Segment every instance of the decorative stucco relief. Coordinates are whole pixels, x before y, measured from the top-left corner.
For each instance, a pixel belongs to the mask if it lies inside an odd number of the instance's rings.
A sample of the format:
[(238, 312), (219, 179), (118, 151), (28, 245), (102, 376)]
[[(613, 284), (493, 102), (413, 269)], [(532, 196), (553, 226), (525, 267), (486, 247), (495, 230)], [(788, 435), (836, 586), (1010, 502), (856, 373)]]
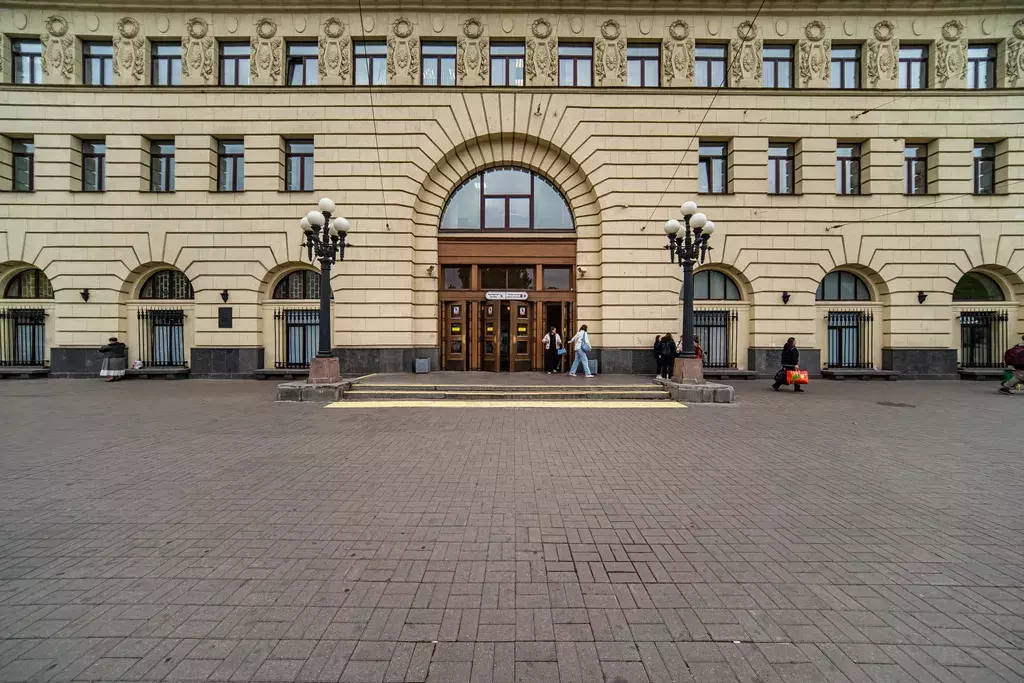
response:
[(868, 52), (867, 67), (869, 83), (873, 86), (877, 86), (882, 82), (896, 82), (898, 78), (898, 59), (899, 41), (895, 34), (895, 27), (893, 23), (887, 20), (882, 20), (876, 24), (873, 30), (873, 39), (868, 40)]
[(964, 24), (957, 20), (950, 20), (942, 28), (942, 40), (937, 41), (936, 84), (942, 86), (961, 87), (967, 76), (967, 57), (968, 43), (964, 30)]
[(133, 81), (137, 84), (143, 84), (144, 80), (146, 57), (146, 40), (141, 34), (141, 28), (139, 22), (132, 17), (126, 17), (120, 19), (117, 24), (117, 33), (114, 38), (112, 67), (115, 77), (119, 78), (122, 84)]
[(483, 85), (489, 82), (489, 40), (484, 34), (484, 26), (480, 19), (471, 16), (462, 24), (462, 33), (457, 42), (457, 64), (458, 80), (460, 84), (471, 85)]
[(1024, 80), (1024, 17), (1014, 23), (1012, 30), (1012, 37), (1007, 40), (1007, 53), (1006, 68), (1007, 84), (1012, 87), (1016, 87), (1019, 81)]
[(277, 35), (278, 25), (271, 19), (264, 17), (255, 22), (255, 34), (251, 39), (250, 82), (254, 85), (273, 85), (281, 83), (283, 52), (283, 39)]
[(619, 22), (609, 19), (602, 24), (596, 46), (595, 65), (596, 85), (621, 85), (626, 83), (626, 41), (622, 36), (622, 28)]
[(737, 38), (733, 39), (730, 54), (732, 55), (731, 70), (732, 85), (738, 86), (749, 85), (757, 86), (761, 84), (763, 73), (763, 43), (762, 32), (758, 26), (749, 21), (744, 21), (737, 28)]
[(526, 42), (526, 67), (527, 85), (544, 86), (557, 84), (558, 78), (557, 40), (553, 35), (553, 27), (547, 19), (537, 18), (531, 26), (531, 33)]
[(323, 21), (318, 39), (318, 68), (319, 82), (323, 84), (351, 84), (351, 42), (346, 24), (340, 18), (331, 16)]
[(75, 82), (74, 73), (74, 38), (69, 32), (69, 22), (61, 15), (50, 15), (44, 23), (45, 30), (40, 39), (43, 46), (42, 64), (47, 82), (56, 82), (58, 78), (63, 79), (65, 84), (71, 84)]
[(406, 17), (402, 16), (392, 21), (391, 30), (387, 39), (388, 50), (386, 59), (389, 83), (400, 84), (414, 84), (418, 82), (420, 70), (420, 57), (419, 42), (417, 38), (413, 36), (414, 28), (412, 22)]
[(187, 82), (201, 80), (207, 84), (215, 83), (214, 66), (216, 62), (214, 54), (214, 39), (209, 34), (209, 25), (203, 18), (193, 17), (186, 22), (186, 32), (182, 39), (182, 56), (181, 67), (183, 79)]
[(828, 87), (831, 77), (831, 38), (827, 37), (825, 24), (818, 20), (813, 20), (805, 26), (804, 31), (805, 38), (799, 42), (799, 77), (803, 87)]
[(675, 20), (668, 28), (669, 36), (664, 39), (663, 44), (664, 59), (663, 74), (665, 85), (679, 87), (692, 85), (695, 77), (695, 49), (694, 40), (690, 27), (685, 21)]

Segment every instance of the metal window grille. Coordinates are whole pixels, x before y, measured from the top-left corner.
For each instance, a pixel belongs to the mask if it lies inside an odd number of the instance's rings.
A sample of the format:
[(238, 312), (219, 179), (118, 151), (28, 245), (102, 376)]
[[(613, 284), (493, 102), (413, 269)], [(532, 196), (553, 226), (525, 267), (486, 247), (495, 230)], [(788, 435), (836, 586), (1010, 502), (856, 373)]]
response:
[(308, 368), (317, 351), (319, 336), (319, 309), (310, 308), (306, 309), (277, 309), (274, 314), (275, 326), (275, 368)]
[(872, 368), (873, 314), (868, 310), (832, 310), (827, 313), (827, 367), (832, 368)]
[(1008, 328), (1009, 317), (1006, 311), (962, 311), (959, 316), (961, 336), (960, 365), (964, 368), (1004, 368), (1003, 358), (1004, 352), (1009, 345)]
[(0, 309), (0, 367), (26, 366), (45, 366), (45, 310), (38, 309), (10, 308), (12, 309)]
[(180, 309), (151, 308), (138, 310), (139, 348), (139, 356), (144, 366), (159, 367), (186, 367), (184, 336), (184, 311)]
[(694, 310), (694, 329), (704, 353), (704, 366), (710, 368), (737, 368), (737, 354), (738, 315), (737, 311), (723, 310)]

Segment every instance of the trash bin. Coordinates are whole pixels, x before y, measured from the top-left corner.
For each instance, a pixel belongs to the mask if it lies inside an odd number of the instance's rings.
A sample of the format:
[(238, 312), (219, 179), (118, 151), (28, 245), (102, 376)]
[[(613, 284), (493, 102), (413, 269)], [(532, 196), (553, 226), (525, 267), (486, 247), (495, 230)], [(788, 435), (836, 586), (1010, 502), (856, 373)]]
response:
[(594, 375), (598, 374), (598, 359), (588, 359), (588, 363), (590, 372), (590, 374)]
[(430, 358), (415, 358), (414, 371), (417, 374), (425, 374), (430, 372)]

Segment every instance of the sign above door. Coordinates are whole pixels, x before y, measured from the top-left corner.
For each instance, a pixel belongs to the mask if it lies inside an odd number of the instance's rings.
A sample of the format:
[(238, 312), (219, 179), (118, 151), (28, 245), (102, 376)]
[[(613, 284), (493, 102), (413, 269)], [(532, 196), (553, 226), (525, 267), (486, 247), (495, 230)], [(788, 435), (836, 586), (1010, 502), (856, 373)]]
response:
[(528, 299), (528, 292), (522, 291), (487, 291), (485, 295), (486, 300), (515, 300), (519, 301)]

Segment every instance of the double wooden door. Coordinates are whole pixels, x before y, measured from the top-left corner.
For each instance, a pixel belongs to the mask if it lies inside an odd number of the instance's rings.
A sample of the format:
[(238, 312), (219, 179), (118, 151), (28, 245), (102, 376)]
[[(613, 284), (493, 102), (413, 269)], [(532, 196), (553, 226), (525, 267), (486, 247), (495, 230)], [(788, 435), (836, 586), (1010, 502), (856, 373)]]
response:
[(497, 372), (523, 372), (544, 369), (544, 347), (541, 340), (551, 326), (555, 327), (564, 341), (572, 336), (572, 303), (565, 301), (483, 301), (459, 300), (442, 302), (441, 341), (441, 367), (447, 370), (481, 370)]
[(537, 324), (535, 303), (526, 301), (485, 301), (480, 304), (482, 310), (481, 359), (481, 369), (498, 372), (506, 371), (517, 372), (534, 370), (534, 353)]

